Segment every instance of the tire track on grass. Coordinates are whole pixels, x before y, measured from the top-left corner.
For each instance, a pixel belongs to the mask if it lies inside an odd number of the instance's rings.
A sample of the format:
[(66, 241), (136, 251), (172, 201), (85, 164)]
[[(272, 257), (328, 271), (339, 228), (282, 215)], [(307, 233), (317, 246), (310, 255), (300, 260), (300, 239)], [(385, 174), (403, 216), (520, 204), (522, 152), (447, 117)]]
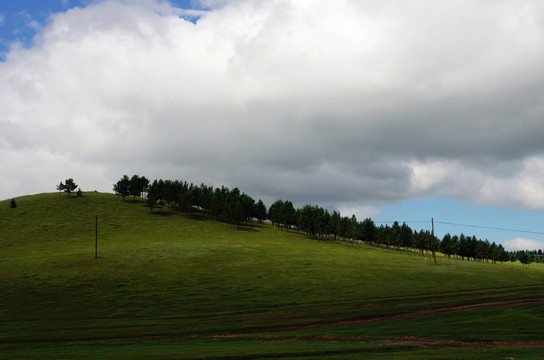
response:
[(389, 321), (438, 314), (442, 313), (476, 309), (489, 307), (504, 306), (506, 307), (524, 305), (524, 304), (544, 302), (544, 298), (528, 298), (526, 299), (520, 299), (499, 301), (456, 306), (439, 308), (435, 309), (416, 310), (403, 313), (393, 314), (386, 314), (375, 316), (341, 321), (321, 322), (304, 325), (299, 325), (271, 328), (256, 329), (248, 332), (260, 332), (283, 331), (323, 328), (337, 327), (362, 324), (367, 323)]
[[(446, 340), (428, 339), (413, 337), (406, 337), (386, 339), (374, 339), (366, 337), (360, 337), (317, 335), (264, 334), (266, 333), (299, 330), (337, 327), (412, 318), (417, 317), (457, 311), (471, 310), (481, 308), (501, 306), (509, 307), (527, 304), (544, 302), (544, 297), (540, 298), (533, 298), (498, 301), (422, 310), (416, 310), (404, 313), (394, 314), (386, 314), (375, 316), (341, 321), (321, 322), (304, 325), (299, 325), (279, 327), (260, 328), (234, 332), (223, 332), (203, 334), (158, 335), (89, 339), (85, 339), (62, 341), (46, 341), (46, 343), (92, 343), (128, 341), (157, 340), (203, 338), (228, 339), (241, 338), (265, 339), (278, 338), (288, 338), (292, 340), (313, 339), (327, 341), (360, 341), (372, 344), (395, 345), (404, 345), (420, 347), (491, 347), (514, 348), (544, 348), (544, 342), (500, 342), (496, 341), (476, 342), (464, 342), (453, 340)], [(5, 345), (14, 344), (20, 342), (0, 342)]]

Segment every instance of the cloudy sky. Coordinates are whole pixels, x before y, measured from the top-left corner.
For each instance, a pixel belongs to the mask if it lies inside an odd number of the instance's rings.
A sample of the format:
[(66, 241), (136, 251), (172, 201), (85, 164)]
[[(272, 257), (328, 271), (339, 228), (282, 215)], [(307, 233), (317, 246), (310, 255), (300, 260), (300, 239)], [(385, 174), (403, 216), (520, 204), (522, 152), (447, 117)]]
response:
[(112, 185), (124, 174), (236, 187), (269, 205), (278, 198), (292, 200), (298, 207), (311, 202), (361, 219), (412, 221), (410, 227), (430, 229), (429, 218), (435, 217), (437, 233), (465, 234), (504, 243), (507, 248), (544, 248), (544, 3), (539, 0), (443, 0), (367, 0), (213, 0), (191, 1), (131, 0), (22, 0), (0, 2), (0, 199), (54, 190), (58, 182), (72, 176), (83, 190), (111, 191)]

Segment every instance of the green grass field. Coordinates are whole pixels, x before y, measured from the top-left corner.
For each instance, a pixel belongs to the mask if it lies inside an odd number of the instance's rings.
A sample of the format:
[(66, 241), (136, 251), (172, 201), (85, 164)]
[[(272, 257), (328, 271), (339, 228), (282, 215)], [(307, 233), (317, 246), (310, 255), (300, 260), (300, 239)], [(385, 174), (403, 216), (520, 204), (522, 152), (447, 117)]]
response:
[[(111, 194), (87, 193), (80, 198), (53, 193), (16, 198), (18, 208), (10, 209), (8, 200), (0, 203), (0, 358), (80, 359), (175, 358), (192, 359), (217, 358), (250, 359), (273, 358), (391, 359), (448, 358), (472, 359), (541, 358), (544, 351), (544, 335), (540, 325), (544, 319), (544, 302), (535, 302), (514, 306), (493, 306), (368, 322), (364, 320), (423, 310), (442, 309), (455, 306), (544, 297), (544, 266), (535, 263), (524, 269), (519, 263), (494, 264), (469, 262), (438, 257), (438, 265), (413, 252), (308, 239), (294, 232), (279, 231), (270, 225), (251, 224), (239, 230), (223, 223), (206, 220), (197, 214), (187, 217), (166, 208), (152, 213), (140, 202), (125, 202)], [(98, 214), (98, 259), (95, 259), (95, 214)]]

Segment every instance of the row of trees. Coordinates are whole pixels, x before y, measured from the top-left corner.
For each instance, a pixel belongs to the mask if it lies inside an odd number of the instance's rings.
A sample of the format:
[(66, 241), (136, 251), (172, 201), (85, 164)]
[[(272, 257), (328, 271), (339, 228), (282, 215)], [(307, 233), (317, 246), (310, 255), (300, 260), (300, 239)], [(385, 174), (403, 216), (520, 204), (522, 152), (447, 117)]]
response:
[(534, 262), (540, 263), (544, 262), (544, 255), (542, 249), (530, 251), (529, 254), (530, 255), (532, 260), (534, 260)]
[(238, 188), (230, 189), (224, 186), (217, 188), (203, 184), (198, 186), (180, 180), (154, 180), (151, 184), (147, 178), (134, 175), (130, 178), (125, 174), (113, 187), (115, 193), (122, 196), (124, 201), (126, 196), (147, 196), (147, 204), (152, 212), (155, 207), (169, 206), (187, 214), (198, 209), (209, 218), (222, 221), (238, 226), (255, 218), (260, 222), (267, 219), (280, 229), (289, 229), (300, 232), (311, 238), (342, 240), (354, 244), (358, 242), (396, 248), (398, 251), (402, 248), (420, 252), (423, 255), (434, 249), (439, 250), (446, 256), (464, 260), (502, 262), (519, 260), (523, 263), (530, 263), (532, 259), (530, 252), (508, 253), (501, 245), (471, 236), (446, 234), (441, 240), (431, 234), (429, 230), (414, 231), (405, 223), (382, 224), (378, 227), (370, 217), (359, 222), (354, 214), (350, 217), (343, 216), (337, 211), (330, 212), (316, 205), (305, 205), (297, 210), (291, 201), (278, 200), (271, 205), (268, 211), (262, 200), (255, 201), (251, 196), (241, 192)]
[(254, 218), (262, 222), (267, 216), (267, 210), (262, 200), (256, 201), (248, 195), (240, 192), (238, 188), (230, 189), (224, 186), (216, 188), (202, 184), (199, 186), (179, 180), (155, 180), (149, 186), (149, 181), (144, 177), (136, 175), (129, 179), (126, 174), (113, 187), (115, 193), (124, 197), (128, 195), (139, 196), (143, 192), (147, 192), (147, 203), (151, 210), (156, 207), (169, 206), (185, 213), (189, 213), (197, 209), (202, 211), (210, 218), (224, 221), (237, 226)]
[(483, 241), (474, 236), (470, 237), (463, 234), (451, 236), (450, 234), (446, 234), (443, 238), (440, 244), (440, 248), (443, 253), (449, 257), (453, 255), (462, 259), (485, 260), (486, 262), (490, 260), (494, 262), (498, 261), (502, 262), (507, 261), (510, 259), (508, 252), (506, 252), (502, 245), (494, 242), (490, 243), (487, 239)]
[(122, 196), (124, 202), (126, 196), (132, 196), (135, 200), (136, 196), (141, 197), (147, 192), (149, 185), (150, 181), (144, 176), (141, 177), (137, 175), (133, 175), (130, 179), (127, 175), (123, 175), (123, 176), (117, 183), (113, 185), (113, 189), (116, 194)]
[(387, 224), (378, 226), (369, 218), (359, 222), (354, 214), (350, 217), (342, 216), (336, 210), (332, 213), (316, 205), (306, 205), (296, 210), (290, 201), (278, 200), (270, 206), (268, 217), (279, 229), (293, 229), (304, 232), (306, 236), (314, 238), (329, 238), (345, 240), (353, 243), (360, 242), (383, 245), (387, 247), (410, 249), (424, 253), (430, 251), (434, 248), (443, 252), (445, 256), (477, 261), (505, 262), (509, 260), (509, 254), (501, 244), (491, 243), (487, 240), (478, 239), (474, 236), (457, 235), (453, 236), (447, 233), (441, 241), (426, 230), (413, 231), (406, 223), (401, 224), (394, 222), (391, 227)]

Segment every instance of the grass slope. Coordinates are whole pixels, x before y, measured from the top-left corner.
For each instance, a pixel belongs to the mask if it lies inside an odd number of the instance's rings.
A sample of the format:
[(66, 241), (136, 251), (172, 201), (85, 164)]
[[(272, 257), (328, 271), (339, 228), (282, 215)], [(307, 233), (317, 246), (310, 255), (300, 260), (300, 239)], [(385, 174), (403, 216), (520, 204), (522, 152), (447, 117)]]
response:
[[(418, 337), (462, 341), (544, 341), (535, 323), (544, 318), (541, 304), (529, 304), (517, 307), (471, 310), (386, 322), (319, 329), (273, 331), (275, 329), (322, 322), (330, 322), (498, 300), (544, 296), (543, 281), (544, 267), (534, 263), (526, 270), (519, 264), (496, 264), (449, 260), (439, 256), (438, 266), (416, 254), (366, 246), (351, 247), (347, 244), (307, 239), (295, 233), (279, 231), (269, 225), (251, 224), (239, 230), (224, 224), (196, 217), (188, 218), (169, 210), (153, 214), (140, 202), (125, 202), (111, 194), (87, 193), (81, 199), (63, 194), (44, 194), (17, 198), (17, 209), (9, 209), (9, 201), (0, 202), (0, 353), (10, 357), (63, 358), (101, 358), (106, 350), (110, 358), (213, 358), (311, 357), (350, 358), (440, 357), (443, 351), (449, 357), (472, 358), (466, 354), (503, 355), (503, 348), (482, 347), (470, 352), (439, 345), (428, 351), (412, 344), (382, 343), (392, 337)], [(95, 213), (99, 215), (99, 259), (94, 259)], [(542, 349), (508, 349), (529, 359)]]

